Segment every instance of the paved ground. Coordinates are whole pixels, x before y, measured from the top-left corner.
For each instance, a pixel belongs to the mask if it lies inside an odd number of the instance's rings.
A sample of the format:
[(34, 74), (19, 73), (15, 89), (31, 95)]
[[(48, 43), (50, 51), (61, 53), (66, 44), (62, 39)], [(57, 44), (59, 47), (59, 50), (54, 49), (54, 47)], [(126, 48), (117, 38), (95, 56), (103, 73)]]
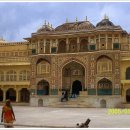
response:
[[(109, 110), (105, 108), (57, 108), (39, 107), (20, 106), (14, 106), (13, 108), (16, 116), (16, 120), (15, 124), (37, 125), (41, 125), (58, 126), (62, 126), (71, 127), (76, 126), (77, 123), (85, 122), (84, 121), (88, 118), (92, 119), (89, 125), (89, 128), (130, 128), (130, 113), (128, 114), (125, 113), (119, 114), (110, 115), (108, 114)], [(2, 106), (0, 106), (0, 114), (1, 112)], [(2, 126), (0, 126), (0, 127), (4, 127)], [(17, 127), (19, 127), (18, 125)]]

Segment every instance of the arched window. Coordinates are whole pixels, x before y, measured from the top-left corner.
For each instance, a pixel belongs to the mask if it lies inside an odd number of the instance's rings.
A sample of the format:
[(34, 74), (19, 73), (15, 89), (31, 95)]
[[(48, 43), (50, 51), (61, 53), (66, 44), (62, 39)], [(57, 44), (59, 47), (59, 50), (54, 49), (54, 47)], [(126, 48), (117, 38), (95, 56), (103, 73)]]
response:
[(126, 80), (129, 80), (130, 78), (130, 68), (129, 66), (126, 70)]
[(19, 81), (25, 81), (29, 80), (29, 71), (25, 70), (21, 70), (23, 71), (20, 71), (19, 76)]
[(101, 79), (99, 82), (98, 80), (97, 89), (97, 94), (100, 95), (112, 95), (112, 82), (109, 80), (105, 78)]
[(10, 70), (9, 72), (8, 70), (6, 77), (6, 81), (16, 81), (17, 79), (16, 72), (14, 70)]
[(104, 57), (100, 58), (97, 62), (97, 73), (101, 73), (112, 72), (112, 60), (106, 57)]
[(4, 72), (2, 71), (0, 71), (0, 81), (4, 81)]
[(84, 51), (82, 52), (87, 51), (88, 51), (88, 41), (86, 39), (82, 39), (80, 43), (80, 51)]
[(65, 53), (66, 51), (66, 42), (63, 40), (59, 42), (58, 47), (58, 53)]
[(37, 74), (46, 74), (50, 73), (50, 64), (46, 61), (43, 60), (37, 64)]
[(76, 52), (77, 50), (77, 41), (75, 40), (71, 40), (69, 46), (70, 53), (71, 52)]

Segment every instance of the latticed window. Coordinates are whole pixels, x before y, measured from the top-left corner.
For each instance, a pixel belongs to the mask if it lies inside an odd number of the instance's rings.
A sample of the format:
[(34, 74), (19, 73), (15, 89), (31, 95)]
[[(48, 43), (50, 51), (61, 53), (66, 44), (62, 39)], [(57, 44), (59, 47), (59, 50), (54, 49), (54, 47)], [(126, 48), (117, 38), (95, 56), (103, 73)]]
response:
[(24, 81), (29, 80), (29, 71), (25, 70), (22, 70), (19, 75), (19, 81)]
[(97, 73), (101, 73), (104, 72), (102, 73), (107, 72), (112, 72), (112, 61), (111, 60), (106, 58), (104, 58), (100, 59), (97, 63)]
[(17, 77), (16, 72), (14, 70), (10, 70), (9, 72), (8, 70), (6, 77), (6, 81), (16, 81)]
[(4, 81), (4, 72), (2, 71), (0, 71), (0, 81)]
[(38, 65), (37, 63), (37, 74), (41, 74), (50, 73), (50, 64), (49, 63), (45, 61), (41, 61)]

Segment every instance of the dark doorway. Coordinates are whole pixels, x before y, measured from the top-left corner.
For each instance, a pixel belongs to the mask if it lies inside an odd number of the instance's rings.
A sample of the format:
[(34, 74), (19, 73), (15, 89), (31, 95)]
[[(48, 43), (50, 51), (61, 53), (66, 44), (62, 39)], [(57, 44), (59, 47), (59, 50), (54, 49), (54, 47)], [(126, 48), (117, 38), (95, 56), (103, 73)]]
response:
[(0, 88), (0, 101), (3, 101), (3, 92)]
[(126, 92), (126, 102), (129, 103), (130, 103), (130, 90), (129, 88)]
[(28, 90), (26, 89), (28, 88), (22, 88), (20, 92), (20, 101), (23, 102), (29, 102), (29, 98), (30, 94)]
[(79, 95), (79, 91), (82, 91), (82, 85), (80, 81), (78, 80), (77, 80), (73, 82), (72, 87), (72, 94), (74, 94)]
[(40, 81), (37, 85), (37, 95), (49, 95), (49, 83), (47, 81), (44, 80)]
[(6, 93), (6, 99), (10, 99), (12, 101), (16, 101), (16, 91), (12, 88), (8, 89), (8, 91)]

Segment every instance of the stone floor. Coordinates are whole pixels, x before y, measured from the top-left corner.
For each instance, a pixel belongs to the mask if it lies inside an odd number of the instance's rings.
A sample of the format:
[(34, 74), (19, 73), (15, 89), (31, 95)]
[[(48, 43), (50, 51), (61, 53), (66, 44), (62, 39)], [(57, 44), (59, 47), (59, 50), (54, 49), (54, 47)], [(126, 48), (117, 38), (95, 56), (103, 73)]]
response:
[[(127, 113), (116, 114), (112, 115), (113, 114), (108, 114), (109, 110), (110, 109), (104, 108), (57, 108), (39, 107), (20, 106), (13, 106), (14, 111), (16, 118), (15, 124), (32, 125), (32, 128), (34, 125), (39, 126), (56, 126), (54, 127), (64, 126), (69, 128), (70, 127), (75, 127), (77, 123), (81, 123), (85, 121), (88, 118), (92, 119), (89, 125), (89, 128), (130, 128), (130, 112), (129, 114)], [(14, 126), (17, 128), (21, 127), (22, 128), (24, 127), (22, 126)], [(2, 106), (0, 106), (0, 114), (1, 112)], [(1, 124), (0, 127), (3, 127)]]

